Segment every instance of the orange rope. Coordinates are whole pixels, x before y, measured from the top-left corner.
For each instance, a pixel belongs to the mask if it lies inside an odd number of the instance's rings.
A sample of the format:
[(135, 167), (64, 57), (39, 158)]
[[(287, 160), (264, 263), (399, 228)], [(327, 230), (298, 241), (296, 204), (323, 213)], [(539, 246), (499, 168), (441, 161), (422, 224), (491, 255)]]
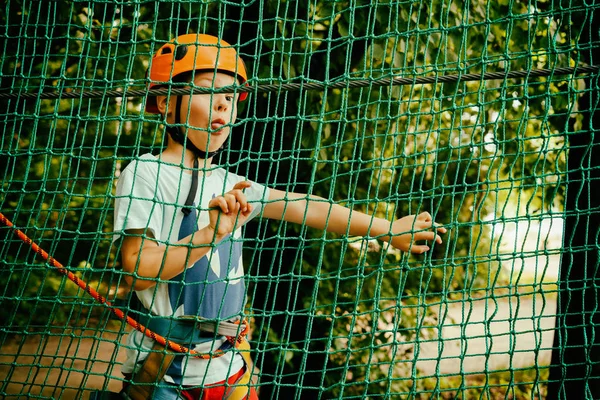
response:
[[(219, 349), (211, 353), (200, 353), (190, 349), (180, 344), (173, 342), (154, 332), (148, 329), (130, 316), (126, 316), (123, 311), (115, 307), (104, 297), (82, 280), (76, 276), (66, 268), (58, 261), (41, 248), (24, 233), (20, 230), (14, 227), (13, 223), (9, 220), (0, 212), (0, 222), (10, 228), (20, 239), (31, 247), (33, 251), (38, 254), (51, 265), (58, 269), (60, 273), (66, 276), (78, 286), (90, 295), (100, 303), (108, 307), (117, 317), (148, 337), (173, 351), (191, 355), (197, 358), (206, 359), (221, 357), (225, 354), (225, 351)], [(248, 332), (249, 328), (247, 321), (243, 319), (244, 328), (238, 337), (227, 337), (228, 341), (235, 345), (240, 343)]]

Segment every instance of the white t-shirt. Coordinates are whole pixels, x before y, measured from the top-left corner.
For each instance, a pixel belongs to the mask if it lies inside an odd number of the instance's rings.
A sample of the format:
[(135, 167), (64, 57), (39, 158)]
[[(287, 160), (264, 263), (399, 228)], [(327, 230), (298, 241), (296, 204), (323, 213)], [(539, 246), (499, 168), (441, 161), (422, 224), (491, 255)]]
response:
[[(148, 228), (160, 245), (170, 245), (209, 224), (208, 205), (210, 200), (231, 190), (235, 184), (246, 179), (221, 168), (212, 168), (199, 176), (198, 187), (191, 213), (186, 217), (182, 211), (192, 183), (192, 175), (179, 167), (161, 162), (158, 158), (150, 154), (146, 154), (127, 166), (120, 176), (116, 191), (114, 226), (115, 233), (113, 240), (119, 239), (125, 230)], [(246, 296), (242, 258), (242, 227), (224, 239), (204, 257), (177, 277), (136, 293), (144, 307), (155, 315), (168, 316), (197, 315), (206, 318), (226, 320), (239, 318), (242, 314)], [(208, 360), (182, 356), (177, 356), (164, 378), (167, 382), (188, 385), (206, 385), (224, 380), (239, 371), (243, 366), (241, 355), (228, 352), (224, 356)], [(154, 342), (139, 331), (132, 331), (128, 337), (127, 359), (122, 368), (122, 373), (132, 373), (139, 362), (144, 359)], [(253, 182), (244, 192), (253, 209), (249, 220), (259, 215), (269, 195), (268, 187)], [(225, 338), (195, 346), (195, 351), (204, 352), (217, 350), (224, 342)]]

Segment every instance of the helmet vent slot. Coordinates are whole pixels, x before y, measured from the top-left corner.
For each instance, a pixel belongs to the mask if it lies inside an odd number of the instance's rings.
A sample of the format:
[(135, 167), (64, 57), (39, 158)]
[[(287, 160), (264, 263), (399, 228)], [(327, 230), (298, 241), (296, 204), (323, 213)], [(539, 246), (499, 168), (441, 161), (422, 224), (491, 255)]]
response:
[(178, 45), (175, 52), (175, 60), (179, 60), (178, 61), (184, 58), (187, 53), (188, 49), (188, 46), (184, 45)]

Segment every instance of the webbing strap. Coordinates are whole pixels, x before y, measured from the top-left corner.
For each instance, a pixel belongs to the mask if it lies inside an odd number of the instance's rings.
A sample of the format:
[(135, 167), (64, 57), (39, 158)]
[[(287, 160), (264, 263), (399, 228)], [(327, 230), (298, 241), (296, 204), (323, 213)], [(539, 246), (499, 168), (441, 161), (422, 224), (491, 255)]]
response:
[(204, 332), (213, 333), (224, 336), (231, 337), (236, 337), (240, 336), (246, 332), (248, 328), (248, 324), (246, 320), (230, 321), (222, 320), (224, 321), (218, 321), (208, 320), (198, 316), (181, 316), (176, 321), (184, 323), (188, 323), (188, 320), (195, 324), (196, 328)]
[(250, 392), (251, 380), (253, 373), (253, 363), (250, 354), (250, 346), (248, 340), (244, 340), (236, 346), (245, 362), (245, 372), (232, 386), (227, 389), (223, 398), (229, 400), (242, 400), (247, 398)]
[(246, 334), (249, 328), (247, 320), (227, 321), (218, 321), (206, 319), (196, 316), (165, 317), (152, 315), (149, 311), (144, 308), (145, 314), (138, 321), (152, 331), (170, 340), (188, 344), (197, 344), (206, 342), (215, 339), (215, 335), (222, 336), (226, 336), (231, 342), (232, 338), (238, 341)]
[(131, 385), (127, 388), (127, 393), (132, 400), (144, 400), (151, 399), (157, 383), (161, 382), (168, 369), (172, 363), (176, 354), (170, 351), (160, 344), (155, 341), (152, 350), (145, 359), (140, 369), (135, 373)]
[(194, 200), (196, 196), (198, 186), (199, 174), (199, 166), (198, 159), (196, 156), (194, 159), (192, 175), (192, 182), (191, 187), (186, 200), (184, 209), (182, 207), (182, 212), (187, 216), (191, 211)]

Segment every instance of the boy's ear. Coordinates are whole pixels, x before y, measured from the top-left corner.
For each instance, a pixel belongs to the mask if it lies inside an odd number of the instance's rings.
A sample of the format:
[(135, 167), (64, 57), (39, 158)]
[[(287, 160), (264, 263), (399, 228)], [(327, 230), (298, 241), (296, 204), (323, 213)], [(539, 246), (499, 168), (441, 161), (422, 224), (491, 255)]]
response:
[(168, 103), (167, 100), (167, 96), (158, 96), (157, 95), (156, 100), (157, 107), (160, 113), (164, 116), (168, 113), (167, 110)]

